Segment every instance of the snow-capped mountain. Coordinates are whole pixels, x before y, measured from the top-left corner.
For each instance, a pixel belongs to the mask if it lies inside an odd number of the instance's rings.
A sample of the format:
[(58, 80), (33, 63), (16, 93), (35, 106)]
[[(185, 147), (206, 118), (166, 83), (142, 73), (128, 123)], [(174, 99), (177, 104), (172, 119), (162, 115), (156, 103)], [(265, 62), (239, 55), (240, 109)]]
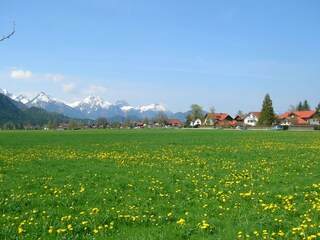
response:
[(117, 110), (119, 109), (114, 109), (114, 107), (110, 102), (106, 101), (99, 97), (93, 96), (89, 96), (82, 101), (72, 104), (72, 105), (74, 109), (79, 111), (84, 117), (89, 118), (95, 119), (101, 117), (106, 117), (114, 114), (119, 111)]
[(150, 104), (152, 105), (142, 106), (139, 108), (141, 112), (153, 111), (160, 112), (166, 112), (168, 111), (166, 107), (164, 105), (158, 104)]
[(41, 107), (43, 108), (50, 103), (60, 104), (62, 102), (60, 102), (49, 95), (48, 95), (43, 92), (41, 92), (34, 98), (30, 100), (27, 104), (27, 105), (32, 106)]
[(80, 111), (85, 112), (89, 114), (92, 112), (97, 111), (103, 109), (108, 109), (112, 104), (106, 101), (99, 97), (94, 96), (90, 96), (79, 102), (75, 104), (72, 104), (74, 108), (78, 108)]
[(119, 100), (115, 102), (114, 105), (116, 105), (120, 107), (121, 108), (126, 106), (130, 106), (129, 105), (125, 100)]
[(26, 104), (31, 100), (27, 97), (22, 95), (20, 95), (13, 100), (20, 102), (24, 104)]
[(49, 112), (55, 112), (71, 117), (81, 118), (83, 117), (81, 113), (63, 102), (56, 99), (42, 92), (28, 102), (26, 104), (27, 107), (36, 107), (44, 109)]
[(17, 96), (15, 96), (6, 89), (0, 89), (0, 93), (5, 95), (6, 96), (14, 100), (16, 97)]
[(78, 118), (83, 118), (96, 119), (100, 117), (112, 118), (119, 117), (124, 119), (128, 116), (133, 119), (153, 118), (159, 114), (159, 112), (163, 112), (169, 117), (175, 117), (175, 115), (162, 104), (158, 104), (156, 103), (148, 105), (137, 107), (132, 106), (124, 100), (120, 100), (113, 103), (108, 102), (100, 97), (94, 96), (90, 96), (81, 101), (76, 102), (71, 104), (68, 104), (42, 92), (32, 99), (31, 100), (21, 95), (17, 97), (8, 91), (0, 89), (0, 93), (2, 93), (14, 100), (22, 103), (28, 107), (36, 107), (41, 108), (49, 112), (56, 112), (65, 115), (69, 117)]
[(14, 100), (23, 104), (25, 104), (31, 100), (25, 96), (22, 95), (16, 96), (7, 90), (5, 89), (0, 89), (0, 93), (1, 93)]

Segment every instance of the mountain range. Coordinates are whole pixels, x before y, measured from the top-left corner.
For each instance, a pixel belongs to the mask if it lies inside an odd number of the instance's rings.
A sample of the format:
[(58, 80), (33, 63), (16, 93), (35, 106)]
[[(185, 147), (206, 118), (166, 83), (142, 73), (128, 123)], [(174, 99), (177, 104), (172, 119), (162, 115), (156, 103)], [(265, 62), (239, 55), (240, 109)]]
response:
[(49, 112), (55, 112), (72, 118), (91, 119), (95, 120), (100, 117), (106, 117), (109, 121), (120, 122), (124, 122), (128, 116), (133, 121), (142, 120), (146, 118), (150, 119), (155, 117), (160, 113), (164, 113), (169, 118), (176, 118), (184, 122), (188, 113), (173, 113), (162, 104), (158, 104), (156, 103), (138, 107), (130, 106), (125, 100), (121, 100), (111, 103), (97, 96), (90, 96), (81, 101), (70, 104), (64, 102), (42, 92), (33, 98), (30, 99), (22, 95), (16, 96), (5, 89), (0, 89), (0, 92), (16, 102), (15, 104), (21, 109), (35, 107), (43, 109)]

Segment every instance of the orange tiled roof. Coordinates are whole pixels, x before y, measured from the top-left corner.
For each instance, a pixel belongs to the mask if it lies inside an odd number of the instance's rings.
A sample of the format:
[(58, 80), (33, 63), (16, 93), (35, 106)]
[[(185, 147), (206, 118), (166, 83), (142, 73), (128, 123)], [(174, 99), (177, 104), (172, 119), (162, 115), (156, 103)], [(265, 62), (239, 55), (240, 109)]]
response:
[(219, 126), (233, 126), (237, 125), (237, 121), (233, 120), (231, 121), (219, 121), (214, 125)]
[(292, 123), (299, 125), (309, 125), (309, 123), (300, 117), (297, 116), (293, 118), (289, 117), (285, 118), (286, 120)]
[(232, 120), (232, 118), (229, 114), (225, 113), (208, 113), (207, 115), (207, 119), (208, 118), (215, 120), (223, 121), (227, 118), (230, 117)]
[(181, 125), (181, 122), (177, 119), (166, 119), (165, 122), (166, 124), (173, 125)]
[(308, 111), (298, 111), (290, 112), (292, 111), (286, 112), (279, 117), (279, 119), (284, 119), (290, 117), (292, 115), (294, 115), (303, 119), (307, 119), (312, 117), (316, 112), (315, 110), (312, 110)]

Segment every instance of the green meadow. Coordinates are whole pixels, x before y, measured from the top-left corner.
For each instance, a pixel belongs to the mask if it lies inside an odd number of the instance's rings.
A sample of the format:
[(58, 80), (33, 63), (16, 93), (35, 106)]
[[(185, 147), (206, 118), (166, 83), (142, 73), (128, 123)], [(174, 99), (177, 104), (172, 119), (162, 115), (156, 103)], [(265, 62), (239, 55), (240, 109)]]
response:
[(195, 130), (174, 129), (160, 130), (133, 129), (129, 130), (40, 131), (0, 131), (0, 239), (316, 239), (320, 239), (320, 132)]

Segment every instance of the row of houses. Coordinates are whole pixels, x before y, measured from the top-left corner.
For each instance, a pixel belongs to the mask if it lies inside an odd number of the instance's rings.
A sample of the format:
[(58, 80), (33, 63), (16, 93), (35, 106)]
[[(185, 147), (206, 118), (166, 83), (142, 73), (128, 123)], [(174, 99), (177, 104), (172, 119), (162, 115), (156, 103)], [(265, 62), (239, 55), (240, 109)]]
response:
[[(249, 112), (248, 114), (238, 115), (233, 118), (230, 114), (224, 113), (207, 113), (203, 119), (198, 118), (191, 121), (190, 126), (193, 127), (203, 126), (204, 127), (213, 127), (234, 128), (238, 126), (256, 126), (262, 112)], [(279, 125), (295, 126), (320, 125), (320, 112), (313, 110), (308, 111), (292, 111), (286, 112), (280, 116), (275, 115), (276, 119), (276, 124)], [(165, 127), (182, 127), (186, 125), (178, 119), (165, 119), (161, 124), (157, 122), (152, 122), (152, 124), (149, 123), (139, 122), (130, 123), (130, 127), (135, 128)], [(92, 124), (88, 125), (84, 124), (83, 126), (75, 128), (77, 129), (84, 128), (108, 128), (113, 127), (120, 128), (129, 127), (125, 124), (120, 123), (114, 126), (107, 123), (104, 125), (98, 125)], [(65, 123), (57, 125), (55, 129), (60, 130), (70, 129), (70, 125)]]
[[(209, 113), (205, 115), (204, 120), (199, 119), (194, 119), (190, 124), (191, 127), (200, 126), (228, 127), (245, 126), (256, 126), (262, 112), (249, 112), (248, 114), (238, 115), (233, 118), (227, 113)], [(286, 112), (280, 116), (276, 115), (275, 114), (276, 122), (279, 125), (295, 126), (298, 125), (320, 125), (320, 113), (314, 110), (308, 111), (290, 111)]]

